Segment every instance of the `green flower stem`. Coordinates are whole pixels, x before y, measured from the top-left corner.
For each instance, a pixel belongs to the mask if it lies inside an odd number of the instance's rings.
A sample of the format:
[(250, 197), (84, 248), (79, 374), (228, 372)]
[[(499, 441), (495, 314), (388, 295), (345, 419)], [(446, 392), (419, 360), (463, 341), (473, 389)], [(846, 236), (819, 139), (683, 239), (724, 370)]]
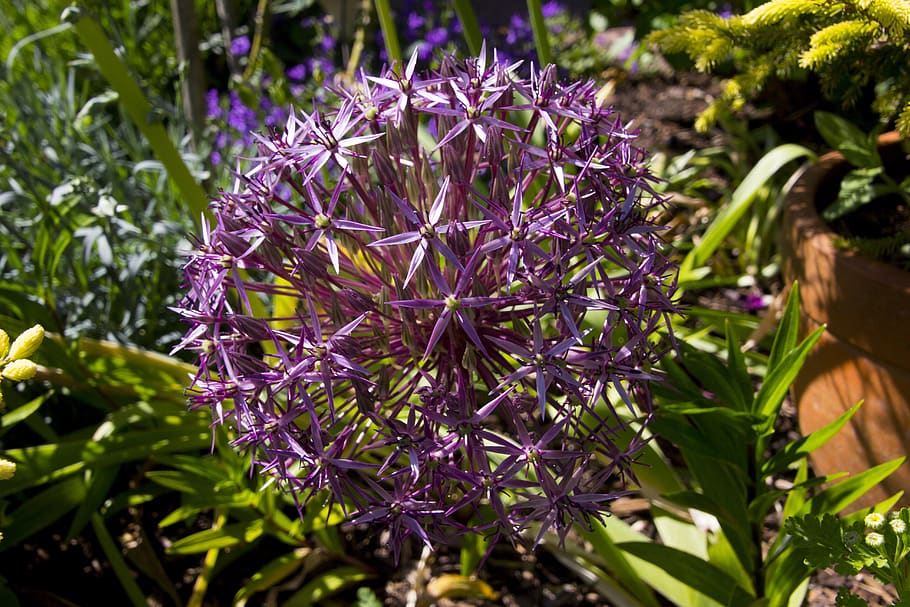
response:
[(468, 46), (470, 53), (475, 56), (479, 56), (483, 40), (478, 20), (469, 0), (455, 0), (453, 4), (462, 27), (466, 42)]
[(163, 164), (172, 180), (187, 202), (188, 210), (198, 222), (208, 205), (208, 196), (190, 172), (161, 122), (154, 119), (151, 105), (122, 60), (117, 56), (114, 49), (100, 25), (84, 11), (76, 7), (70, 7), (63, 14), (63, 19), (72, 24), (82, 43), (94, 56), (98, 69), (118, 95), (129, 116), (147, 139), (158, 160)]
[[(194, 584), (192, 594), (185, 607), (202, 607), (204, 603), (204, 598), (210, 581), (214, 573), (216, 563), (221, 550), (220, 548), (215, 548), (207, 551), (203, 561), (202, 569)], [(224, 526), (227, 521), (227, 517), (224, 512), (217, 510), (216, 519), (212, 525), (212, 529), (219, 529)]]
[(527, 3), (537, 55), (541, 66), (547, 65), (553, 62), (546, 26), (542, 12), (542, 5), (540, 0), (527, 0)]
[(402, 60), (402, 53), (389, 1), (387, 0), (375, 0), (375, 5), (380, 26), (382, 32), (386, 50), (390, 64), (401, 64)]

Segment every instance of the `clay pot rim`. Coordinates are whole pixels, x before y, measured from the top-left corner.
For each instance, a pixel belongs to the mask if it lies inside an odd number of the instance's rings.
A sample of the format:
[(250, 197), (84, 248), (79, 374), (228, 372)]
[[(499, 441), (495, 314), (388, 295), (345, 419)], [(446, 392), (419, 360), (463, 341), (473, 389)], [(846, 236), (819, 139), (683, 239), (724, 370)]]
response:
[[(857, 268), (862, 267), (862, 272), (867, 273), (869, 279), (887, 285), (891, 288), (902, 288), (910, 297), (910, 273), (878, 260), (871, 258), (853, 250), (838, 247), (835, 242), (840, 236), (830, 228), (821, 216), (815, 206), (815, 194), (823, 183), (838, 168), (849, 163), (839, 152), (833, 151), (825, 154), (809, 166), (799, 178), (788, 196), (785, 212), (790, 215), (794, 240), (800, 252), (811, 246), (817, 254), (834, 257), (837, 264)], [(895, 130), (879, 136), (879, 147), (898, 145), (903, 139)]]

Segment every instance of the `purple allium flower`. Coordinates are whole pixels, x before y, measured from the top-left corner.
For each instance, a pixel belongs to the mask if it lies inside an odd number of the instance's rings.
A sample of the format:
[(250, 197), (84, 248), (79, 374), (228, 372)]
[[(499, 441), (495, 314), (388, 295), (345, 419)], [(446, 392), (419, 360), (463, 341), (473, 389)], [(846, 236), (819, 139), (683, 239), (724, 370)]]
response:
[(669, 328), (676, 273), (651, 216), (664, 203), (653, 189), (644, 154), (613, 110), (600, 104), (593, 82), (557, 83), (553, 65), (520, 79), (516, 66), (486, 59), (446, 59), (433, 74), (414, 73), (414, 62), (339, 90), (337, 105), (290, 115), (283, 130), (258, 136), (258, 156), (212, 204), (213, 218), (186, 266), (187, 293), (178, 310), (191, 326), (178, 348), (197, 351), (198, 372), (189, 391), (191, 407), (211, 409), (214, 421), (232, 426), (236, 445), (302, 505), (313, 498), (339, 504), (352, 522), (385, 526), (395, 558), (408, 535), (432, 547), (471, 530), (522, 542), (531, 531), (535, 546), (549, 529), (563, 539), (571, 526), (608, 512), (610, 501), (624, 493), (609, 479), (626, 477), (644, 439), (616, 442), (626, 425), (616, 409), (627, 408), (644, 423), (651, 417), (652, 365), (668, 348), (658, 336)]
[(235, 38), (231, 41), (230, 50), (231, 54), (235, 56), (244, 56), (250, 52), (251, 44), (249, 37), (245, 35), (242, 35)]

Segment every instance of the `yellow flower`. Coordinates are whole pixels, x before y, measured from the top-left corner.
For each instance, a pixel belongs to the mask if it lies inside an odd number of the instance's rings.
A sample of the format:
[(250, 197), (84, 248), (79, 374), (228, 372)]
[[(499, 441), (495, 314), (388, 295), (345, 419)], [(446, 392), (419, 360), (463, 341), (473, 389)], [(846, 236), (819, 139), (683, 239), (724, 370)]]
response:
[(7, 358), (12, 361), (26, 358), (34, 353), (40, 345), (44, 337), (44, 328), (39, 324), (32, 327), (21, 333), (11, 345)]
[(0, 360), (5, 359), (9, 351), (10, 341), (8, 334), (0, 328)]
[(2, 370), (2, 376), (13, 381), (21, 381), (30, 379), (34, 377), (37, 371), (37, 365), (30, 360), (24, 359), (19, 359), (8, 363)]
[(0, 480), (7, 480), (13, 477), (16, 471), (16, 466), (15, 462), (0, 458)]

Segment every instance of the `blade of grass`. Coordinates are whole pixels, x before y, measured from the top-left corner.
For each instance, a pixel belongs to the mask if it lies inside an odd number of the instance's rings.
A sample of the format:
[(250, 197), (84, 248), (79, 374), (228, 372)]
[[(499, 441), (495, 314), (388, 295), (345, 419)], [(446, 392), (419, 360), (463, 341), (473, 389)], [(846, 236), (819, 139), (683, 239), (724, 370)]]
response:
[(116, 544), (104, 525), (103, 518), (96, 513), (91, 516), (92, 527), (101, 546), (115, 574), (120, 582), (132, 605), (136, 607), (147, 607), (145, 595), (133, 578), (130, 570), (123, 557), (120, 549)]
[(455, 0), (453, 4), (464, 34), (470, 53), (475, 56), (479, 55), (481, 51), (483, 39), (478, 20), (469, 0)]
[(542, 11), (542, 5), (541, 0), (527, 0), (527, 4), (530, 18), (535, 46), (539, 62), (543, 66), (553, 63), (553, 59), (549, 43), (548, 35), (545, 22)]
[(390, 4), (388, 0), (375, 0), (375, 6), (389, 62), (391, 65), (402, 64), (402, 53), (392, 13)]
[(724, 240), (747, 210), (758, 193), (779, 170), (792, 161), (802, 157), (812, 160), (816, 155), (807, 148), (794, 144), (785, 144), (776, 147), (762, 157), (732, 194), (729, 204), (719, 212), (699, 243), (693, 248), (683, 261), (680, 271), (680, 283), (692, 280), (695, 271), (703, 266)]

